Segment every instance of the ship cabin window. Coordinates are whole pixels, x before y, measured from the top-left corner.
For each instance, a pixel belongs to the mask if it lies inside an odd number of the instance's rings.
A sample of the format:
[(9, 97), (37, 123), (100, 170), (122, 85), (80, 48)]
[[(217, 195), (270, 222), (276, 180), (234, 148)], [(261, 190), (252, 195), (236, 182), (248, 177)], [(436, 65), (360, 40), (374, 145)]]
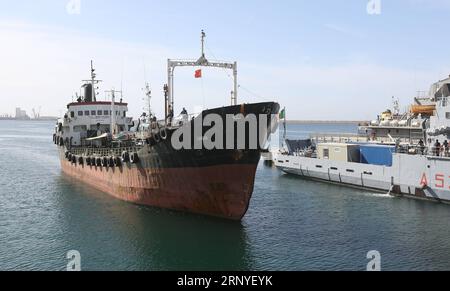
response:
[(91, 111), (91, 116), (95, 116), (96, 115), (96, 111), (94, 110)]
[(72, 110), (70, 114), (71, 118), (74, 118), (75, 116), (75, 112), (73, 111)]
[(83, 116), (83, 111), (78, 111), (78, 116)]
[(85, 111), (84, 115), (86, 116), (90, 116), (90, 111)]
[(446, 112), (446, 119), (450, 119), (450, 112)]
[(81, 126), (74, 126), (73, 131), (74, 132), (80, 132), (78, 133), (86, 132), (87, 130), (87, 126), (83, 125)]
[(105, 110), (104, 110), (103, 114), (104, 113), (103, 115), (108, 116), (109, 115), (109, 111)]
[(104, 113), (100, 110), (97, 111), (97, 115), (100, 115), (98, 116), (104, 115), (101, 113)]
[(323, 149), (323, 158), (325, 159), (329, 159), (329, 149)]
[(126, 115), (126, 111), (123, 112), (123, 116), (125, 119)]

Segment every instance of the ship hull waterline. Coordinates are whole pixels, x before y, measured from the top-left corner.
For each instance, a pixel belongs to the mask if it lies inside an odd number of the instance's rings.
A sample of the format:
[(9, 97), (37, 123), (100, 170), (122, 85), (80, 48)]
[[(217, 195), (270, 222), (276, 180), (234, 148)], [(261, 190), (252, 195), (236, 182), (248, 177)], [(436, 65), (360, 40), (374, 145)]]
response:
[(252, 195), (257, 166), (252, 164), (244, 165), (240, 164), (234, 165), (219, 165), (203, 167), (146, 169), (126, 166), (118, 168), (90, 166), (70, 163), (61, 157), (61, 163), (62, 171), (68, 176), (93, 187), (118, 199), (135, 204), (216, 217), (239, 221), (244, 217), (248, 209)]

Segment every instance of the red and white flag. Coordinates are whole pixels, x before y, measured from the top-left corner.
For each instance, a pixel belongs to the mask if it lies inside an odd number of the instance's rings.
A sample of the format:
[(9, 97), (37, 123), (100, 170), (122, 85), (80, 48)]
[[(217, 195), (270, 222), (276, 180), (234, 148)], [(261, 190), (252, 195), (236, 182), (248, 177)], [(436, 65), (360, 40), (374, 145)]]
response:
[(195, 73), (195, 78), (202, 78), (202, 70), (200, 69), (198, 70), (196, 70)]

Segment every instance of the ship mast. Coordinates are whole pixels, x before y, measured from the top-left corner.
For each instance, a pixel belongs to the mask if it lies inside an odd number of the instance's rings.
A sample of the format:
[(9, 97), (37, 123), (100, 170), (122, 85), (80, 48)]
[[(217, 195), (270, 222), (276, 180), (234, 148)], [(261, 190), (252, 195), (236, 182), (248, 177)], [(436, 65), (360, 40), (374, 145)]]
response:
[(148, 108), (147, 109), (149, 114), (149, 118), (153, 117), (152, 116), (151, 105), (151, 91), (150, 86), (148, 82), (147, 81), (145, 87), (144, 91), (145, 89), (145, 94), (147, 98), (147, 104)]
[(106, 91), (106, 93), (110, 93), (111, 95), (111, 123), (110, 128), (111, 126), (111, 132), (113, 135), (117, 134), (117, 125), (116, 121), (115, 98), (115, 93), (121, 93), (122, 95), (122, 91), (118, 91), (113, 89), (110, 91)]
[(95, 89), (95, 85), (103, 81), (101, 80), (96, 80), (96, 75), (95, 70), (93, 66), (93, 62), (91, 59), (91, 79), (89, 80), (83, 80), (83, 82), (86, 82), (91, 83), (92, 87), (92, 94), (93, 102), (96, 102), (97, 100), (96, 96), (97, 96)]
[(165, 106), (166, 112), (166, 119), (173, 113), (174, 109), (174, 72), (176, 67), (209, 67), (225, 69), (229, 69), (233, 71), (233, 78), (234, 86), (231, 99), (231, 105), (237, 105), (238, 92), (237, 73), (237, 62), (231, 63), (227, 62), (217, 61), (211, 62), (206, 59), (204, 49), (205, 40), (206, 34), (202, 29), (201, 36), (201, 57), (197, 60), (174, 60), (168, 59), (168, 83), (165, 87), (167, 90), (167, 95), (168, 95)]

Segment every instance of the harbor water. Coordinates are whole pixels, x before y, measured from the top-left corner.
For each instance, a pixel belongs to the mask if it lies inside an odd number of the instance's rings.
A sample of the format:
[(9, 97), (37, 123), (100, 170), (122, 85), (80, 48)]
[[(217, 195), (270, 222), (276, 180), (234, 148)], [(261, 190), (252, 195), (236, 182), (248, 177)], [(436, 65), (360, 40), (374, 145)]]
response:
[[(69, 250), (78, 250), (81, 255), (81, 269), (86, 270), (327, 270), (365, 270), (368, 262), (367, 253), (373, 249), (381, 253), (381, 270), (450, 270), (450, 206), (434, 203), (391, 197), (387, 195), (305, 180), (284, 174), (261, 163), (258, 168), (253, 198), (248, 213), (240, 223), (134, 205), (117, 200), (97, 190), (66, 177), (60, 169), (56, 148), (52, 142), (53, 122), (11, 121), (0, 121), (0, 270), (65, 270), (68, 262), (66, 256)], [(345, 124), (304, 124), (288, 126), (288, 137), (305, 137), (314, 132), (355, 132), (357, 126)]]

